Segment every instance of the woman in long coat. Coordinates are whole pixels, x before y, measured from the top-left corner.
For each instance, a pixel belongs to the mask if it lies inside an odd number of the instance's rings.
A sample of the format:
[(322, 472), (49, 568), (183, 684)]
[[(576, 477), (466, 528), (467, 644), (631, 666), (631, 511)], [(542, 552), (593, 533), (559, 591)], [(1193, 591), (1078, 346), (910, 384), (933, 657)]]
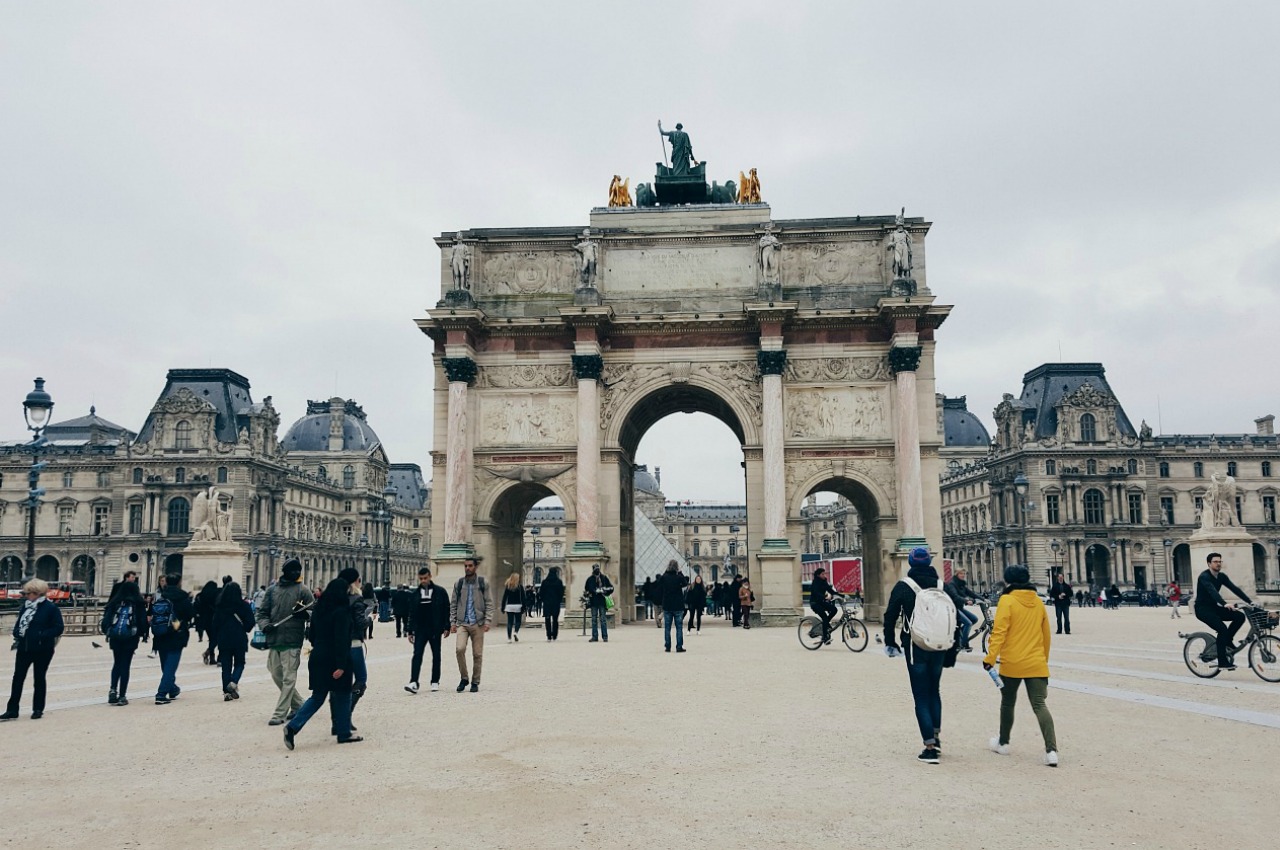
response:
[(229, 701), (239, 698), (239, 683), (245, 667), (248, 644), (247, 634), (254, 626), (253, 610), (245, 599), (238, 583), (232, 582), (223, 587), (214, 608), (212, 633), (221, 663), (224, 700)]
[(351, 641), (360, 638), (347, 597), (350, 584), (339, 577), (328, 584), (316, 604), (310, 630), (312, 649), (308, 662), (309, 683), (311, 694), (284, 728), (284, 743), (291, 751), (294, 747), (294, 738), (327, 699), (330, 704), (332, 727), (340, 744), (361, 742), (364, 738), (350, 734), (351, 695), (354, 678), (351, 661)]

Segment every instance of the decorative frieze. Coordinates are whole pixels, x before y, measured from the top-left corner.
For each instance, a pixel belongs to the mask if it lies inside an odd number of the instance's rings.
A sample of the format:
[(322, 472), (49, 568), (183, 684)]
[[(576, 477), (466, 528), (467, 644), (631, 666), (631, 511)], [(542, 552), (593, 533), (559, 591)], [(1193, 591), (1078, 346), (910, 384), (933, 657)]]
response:
[(573, 369), (568, 364), (528, 364), (508, 366), (484, 366), (479, 368), (476, 386), (481, 388), (520, 389), (554, 388), (568, 386), (573, 375)]

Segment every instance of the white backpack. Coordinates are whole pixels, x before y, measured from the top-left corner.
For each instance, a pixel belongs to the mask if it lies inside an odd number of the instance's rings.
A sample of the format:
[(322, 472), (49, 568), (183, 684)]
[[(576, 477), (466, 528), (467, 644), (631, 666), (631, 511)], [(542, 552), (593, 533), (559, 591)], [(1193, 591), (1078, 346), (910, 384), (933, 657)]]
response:
[(907, 630), (914, 646), (931, 651), (947, 651), (954, 645), (957, 615), (953, 601), (943, 589), (941, 579), (936, 588), (922, 588), (910, 577), (902, 579), (914, 592), (916, 597), (913, 614), (907, 623)]

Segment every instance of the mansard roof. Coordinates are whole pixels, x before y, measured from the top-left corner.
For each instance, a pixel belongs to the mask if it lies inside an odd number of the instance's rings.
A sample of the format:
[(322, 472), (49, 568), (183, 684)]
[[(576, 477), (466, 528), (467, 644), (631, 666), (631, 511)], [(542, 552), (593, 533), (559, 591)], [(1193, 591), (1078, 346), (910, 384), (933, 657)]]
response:
[[(1105, 378), (1105, 369), (1101, 363), (1046, 363), (1026, 373), (1023, 379), (1024, 383), (1018, 406), (1035, 412), (1035, 437), (1039, 439), (1056, 435), (1058, 430), (1057, 406), (1063, 400), (1076, 394), (1088, 385), (1103, 397), (1115, 403), (1118, 435), (1122, 437), (1136, 437), (1137, 433)], [(1093, 395), (1086, 389), (1082, 395)]]
[(194, 397), (210, 404), (216, 410), (215, 427), (216, 439), (224, 443), (237, 443), (239, 426), (246, 423), (240, 421), (240, 417), (247, 415), (253, 405), (248, 379), (232, 370), (219, 368), (203, 369), (172, 369), (167, 372), (166, 385), (138, 435), (139, 442), (150, 442), (153, 438), (155, 409), (176, 396), (182, 390), (186, 388)]

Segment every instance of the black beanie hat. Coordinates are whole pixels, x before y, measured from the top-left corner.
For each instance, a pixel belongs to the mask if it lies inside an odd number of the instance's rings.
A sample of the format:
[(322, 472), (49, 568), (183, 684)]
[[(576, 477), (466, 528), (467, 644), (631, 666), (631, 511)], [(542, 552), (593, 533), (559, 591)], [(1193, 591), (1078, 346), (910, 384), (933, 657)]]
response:
[(1004, 573), (1004, 580), (1006, 584), (1028, 584), (1030, 578), (1028, 568), (1023, 565), (1014, 564), (1005, 568)]
[(349, 584), (353, 584), (360, 580), (360, 573), (354, 568), (349, 567), (340, 571), (337, 577)]
[(297, 558), (287, 560), (282, 566), (281, 571), (281, 576), (290, 581), (297, 581), (301, 576), (303, 568), (301, 563)]

